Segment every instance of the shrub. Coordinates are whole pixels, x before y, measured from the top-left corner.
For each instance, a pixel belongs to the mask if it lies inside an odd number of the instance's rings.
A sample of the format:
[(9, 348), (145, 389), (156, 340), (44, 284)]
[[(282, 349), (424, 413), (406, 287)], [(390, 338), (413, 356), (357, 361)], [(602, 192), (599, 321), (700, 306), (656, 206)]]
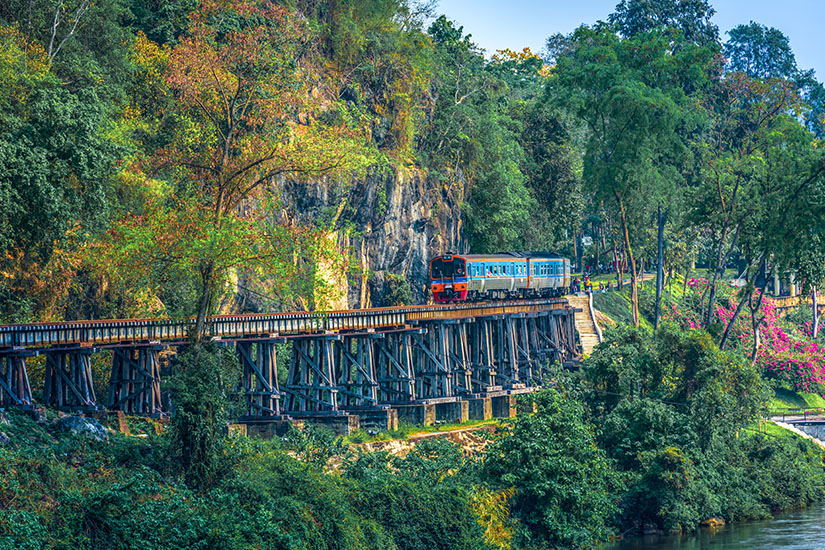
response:
[(490, 446), (484, 466), (484, 474), (495, 486), (514, 489), (511, 505), (512, 514), (520, 521), (519, 543), (531, 546), (566, 547), (591, 547), (598, 541), (606, 540), (611, 533), (617, 509), (613, 495), (616, 474), (605, 454), (595, 444), (591, 426), (585, 421), (585, 409), (580, 401), (550, 389), (539, 393), (535, 399), (537, 410), (535, 414), (516, 418), (504, 436)]

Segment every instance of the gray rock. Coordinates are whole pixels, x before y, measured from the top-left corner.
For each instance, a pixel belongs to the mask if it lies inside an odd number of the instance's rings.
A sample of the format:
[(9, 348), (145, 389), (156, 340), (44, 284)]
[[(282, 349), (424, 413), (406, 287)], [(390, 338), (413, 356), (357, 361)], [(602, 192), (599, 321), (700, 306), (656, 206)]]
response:
[[(339, 308), (377, 307), (386, 305), (387, 287), (385, 273), (403, 276), (410, 285), (415, 303), (425, 303), (428, 278), (428, 262), (431, 257), (450, 251), (457, 253), (468, 251), (461, 216), (464, 183), (463, 176), (454, 185), (448, 185), (427, 176), (425, 172), (413, 168), (393, 170), (373, 170), (366, 176), (349, 181), (337, 181), (325, 178), (317, 178), (310, 181), (282, 178), (272, 184), (278, 188), (281, 210), (268, 213), (275, 222), (289, 226), (314, 224), (319, 220), (332, 222), (330, 238), (338, 244), (341, 250), (349, 250), (353, 257), (369, 274), (348, 273), (332, 284), (345, 295), (332, 306)], [(261, 298), (270, 295), (269, 283), (242, 276), (239, 280), (235, 300), (222, 305), (222, 310), (271, 311), (295, 306)]]
[(0, 425), (10, 425), (10, 421), (7, 414), (4, 412), (0, 412)]
[(3, 432), (0, 432), (0, 446), (4, 446), (10, 443), (11, 441), (9, 437)]
[(106, 441), (108, 438), (108, 431), (98, 422), (91, 418), (82, 417), (77, 415), (68, 415), (60, 418), (57, 422), (57, 427), (63, 431), (82, 435), (92, 440), (99, 441)]

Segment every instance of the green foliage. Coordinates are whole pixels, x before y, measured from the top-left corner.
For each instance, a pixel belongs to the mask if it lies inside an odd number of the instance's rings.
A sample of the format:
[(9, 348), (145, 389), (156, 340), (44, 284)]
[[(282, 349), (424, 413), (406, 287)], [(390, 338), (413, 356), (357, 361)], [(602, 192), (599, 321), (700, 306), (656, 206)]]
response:
[(215, 486), (231, 467), (231, 457), (225, 453), (226, 424), (233, 416), (231, 391), (240, 373), (238, 361), (230, 348), (218, 348), (213, 344), (191, 344), (178, 352), (175, 357), (175, 368), (178, 374), (172, 385), (175, 402), (175, 409), (169, 431), (172, 452), (178, 457), (179, 465), (188, 483), (196, 489), (206, 490)]
[(362, 454), (346, 468), (345, 477), (360, 482), (355, 501), (358, 509), (385, 528), (395, 541), (398, 550), (426, 550), (431, 548), (480, 549), (489, 548), (481, 527), (472, 509), (470, 487), (461, 473), (464, 461), (459, 448), (447, 440), (433, 439), (418, 442), (406, 457), (395, 458), (383, 453)]
[(498, 67), (486, 68), (480, 51), (459, 26), (441, 15), (427, 30), (435, 43), (437, 64), (433, 77), (433, 90), (437, 98), (433, 119), (424, 130), (420, 149), (432, 171), (443, 183), (445, 191), (462, 199), (472, 247), (475, 252), (489, 252), (516, 248), (523, 244), (521, 232), (528, 222), (528, 214), (533, 203), (522, 169), (524, 152), (519, 142), (520, 126), (507, 111), (508, 96), (506, 83), (501, 79)]
[(751, 77), (764, 79), (773, 78), (793, 79), (797, 73), (796, 61), (788, 39), (781, 31), (775, 28), (770, 28), (751, 21), (748, 25), (741, 24), (728, 31), (729, 39), (724, 46), (724, 53), (728, 60), (730, 70), (743, 72)]
[(712, 44), (718, 41), (718, 27), (712, 23), (711, 19), (716, 11), (707, 0), (684, 0), (677, 2), (666, 0), (621, 0), (616, 7), (616, 11), (610, 14), (608, 21), (616, 26), (625, 37), (630, 37), (654, 30), (665, 28), (674, 28), (680, 30), (687, 40), (702, 44)]
[(597, 447), (590, 427), (585, 418), (585, 408), (579, 400), (550, 389), (538, 394), (535, 399), (536, 414), (518, 417), (502, 438), (495, 442), (488, 451), (483, 472), (492, 482), (515, 490), (511, 505), (514, 514), (522, 524), (521, 540), (526, 546), (549, 547), (591, 547), (595, 542), (605, 540), (612, 532), (613, 518), (617, 511), (612, 493), (616, 482), (614, 471), (604, 452)]
[(409, 282), (403, 276), (390, 273), (386, 273), (385, 279), (386, 289), (386, 295), (384, 300), (385, 304), (389, 306), (410, 305), (414, 304), (414, 300)]
[[(777, 510), (799, 506), (822, 498), (822, 489), (818, 485), (822, 476), (821, 453), (809, 442), (749, 435), (745, 432), (763, 410), (770, 393), (757, 368), (734, 352), (720, 352), (705, 331), (683, 332), (665, 322), (655, 334), (620, 326), (608, 332), (606, 341), (589, 358), (584, 372), (599, 445), (622, 473), (626, 486), (620, 500), (624, 530), (652, 522), (667, 530), (692, 530), (701, 520), (718, 515), (729, 521), (765, 517)], [(780, 459), (794, 464), (803, 475), (791, 482), (785, 479), (788, 471), (779, 472)]]

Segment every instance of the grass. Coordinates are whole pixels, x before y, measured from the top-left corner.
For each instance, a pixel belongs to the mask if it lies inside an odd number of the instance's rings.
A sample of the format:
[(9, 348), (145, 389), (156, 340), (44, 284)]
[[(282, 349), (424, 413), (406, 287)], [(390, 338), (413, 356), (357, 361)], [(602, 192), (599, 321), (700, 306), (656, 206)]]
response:
[[(596, 310), (600, 311), (618, 323), (632, 324), (632, 320), (630, 296), (630, 288), (626, 287), (622, 292), (611, 291), (602, 293), (597, 293), (593, 295), (594, 301), (593, 305)], [(643, 316), (640, 311), (640, 325), (644, 327), (652, 330), (652, 325), (650, 321)]]
[(788, 409), (798, 409), (825, 408), (825, 398), (819, 395), (814, 393), (794, 392), (786, 389), (779, 388), (775, 390), (775, 396), (770, 401), (768, 407), (771, 413), (776, 412), (780, 414)]
[(782, 427), (771, 421), (766, 421), (760, 424), (754, 424), (746, 429), (747, 432), (754, 433), (759, 433), (779, 439), (802, 439), (800, 435)]

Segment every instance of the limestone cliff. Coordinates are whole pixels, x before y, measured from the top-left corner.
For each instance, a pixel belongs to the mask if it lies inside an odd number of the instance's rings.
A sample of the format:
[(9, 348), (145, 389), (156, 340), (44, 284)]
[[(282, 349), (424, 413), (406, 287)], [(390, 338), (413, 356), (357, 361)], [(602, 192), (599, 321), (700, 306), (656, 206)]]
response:
[[(430, 180), (424, 172), (417, 169), (405, 168), (376, 171), (355, 181), (343, 182), (325, 179), (309, 181), (285, 180), (278, 183), (282, 211), (272, 214), (285, 222), (300, 224), (313, 224), (322, 221), (330, 226), (328, 237), (335, 240), (341, 251), (349, 250), (366, 275), (334, 273), (324, 274), (340, 288), (339, 297), (326, 305), (328, 309), (346, 309), (366, 307), (380, 307), (386, 305), (386, 273), (402, 275), (410, 283), (415, 303), (426, 303), (424, 288), (427, 279), (428, 261), (432, 256), (449, 251), (462, 251), (467, 246), (462, 234), (459, 190)], [(243, 301), (247, 309), (265, 309), (255, 305), (255, 296), (246, 295)]]

